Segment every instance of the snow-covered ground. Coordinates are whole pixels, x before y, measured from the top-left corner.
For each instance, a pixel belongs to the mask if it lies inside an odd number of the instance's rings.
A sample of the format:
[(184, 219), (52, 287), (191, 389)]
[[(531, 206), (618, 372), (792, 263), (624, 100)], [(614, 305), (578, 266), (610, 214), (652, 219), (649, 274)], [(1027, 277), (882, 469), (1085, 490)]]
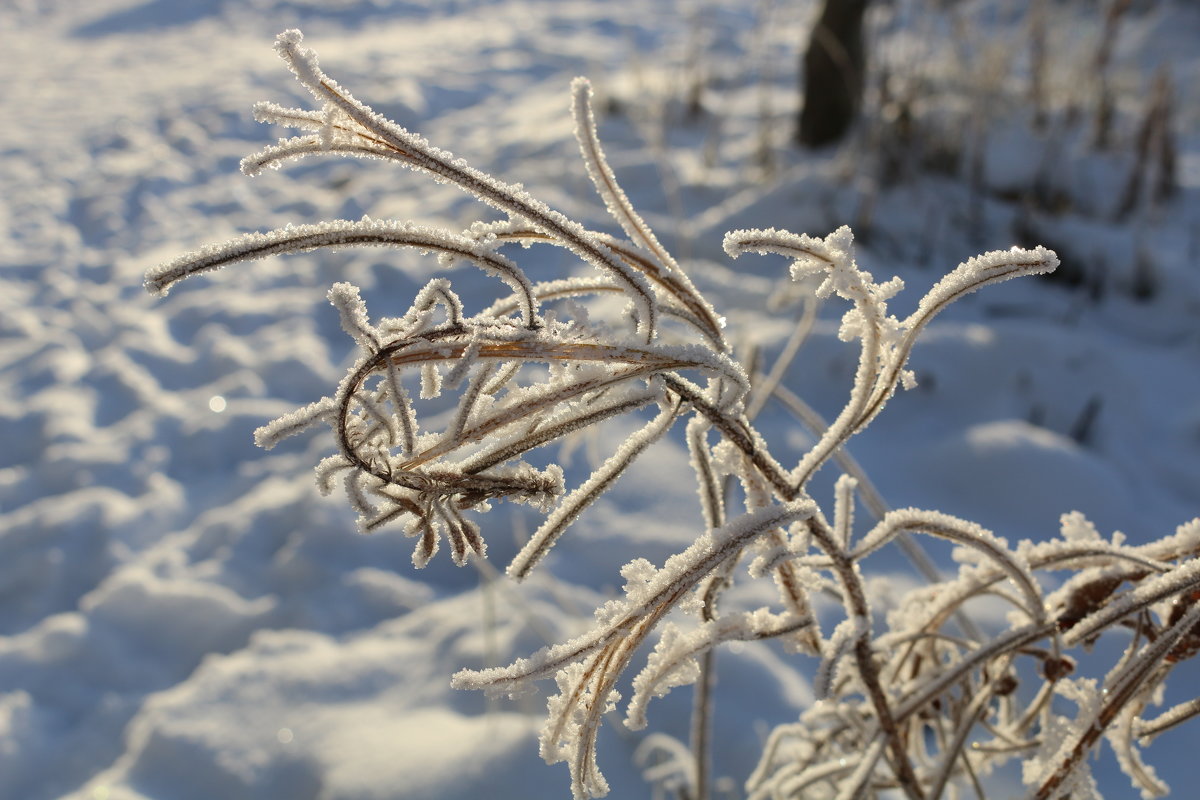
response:
[[(1119, 28), (1109, 71), (1116, 111), (1108, 151), (1093, 148), (1094, 58), (1104, 19), (1086, 0), (1047, 4), (1046, 128), (1036, 131), (1023, 93), (1031, 67), (1028, 21), (1001, 2), (879, 2), (872, 24), (876, 64), (890, 69), (892, 100), (842, 153), (805, 154), (790, 147), (797, 56), (815, 4), (701, 0), (92, 0), (2, 4), (0, 193), (0, 799), (45, 800), (565, 797), (566, 769), (542, 765), (535, 740), (545, 701), (535, 696), (498, 701), (448, 688), (458, 668), (497, 665), (579, 632), (620, 583), (619, 566), (639, 555), (657, 562), (691, 542), (701, 522), (682, 441), (660, 442), (562, 541), (543, 572), (516, 588), (490, 568), (411, 567), (411, 542), (395, 530), (361, 537), (342, 498), (317, 495), (310, 467), (333, 448), (321, 433), (264, 453), (251, 440), (254, 428), (336, 386), (353, 354), (324, 293), (335, 280), (353, 280), (376, 312), (402, 313), (435, 266), (417, 255), (373, 250), (267, 260), (187, 283), (162, 300), (141, 289), (143, 271), (186, 250), (243, 231), (366, 214), (463, 228), (485, 211), (454, 190), (373, 162), (315, 159), (251, 180), (236, 165), (278, 135), (250, 117), (255, 100), (304, 104), (303, 92), (270, 49), (276, 32), (300, 26), (331, 75), (379, 111), (577, 218), (607, 226), (578, 158), (567, 111), (569, 78), (589, 74), (605, 114), (599, 131), (625, 188), (725, 314), (736, 339), (775, 354), (791, 330), (792, 310), (771, 321), (762, 312), (786, 272), (780, 260), (723, 258), (720, 237), (731, 228), (774, 226), (821, 235), (846, 222), (856, 227), (868, 268), (905, 277), (912, 302), (945, 271), (977, 252), (1040, 236), (1080, 272), (1079, 285), (1020, 280), (967, 299), (931, 328), (913, 357), (921, 386), (898, 396), (853, 450), (890, 502), (958, 513), (1015, 540), (1053, 534), (1062, 511), (1083, 510), (1102, 530), (1150, 542), (1200, 513), (1200, 83), (1200, 9), (1182, 0), (1136, 3)], [(716, 771), (735, 798), (769, 728), (794, 716), (810, 698), (805, 663), (763, 644), (720, 653)], [(1136, 136), (1159, 68), (1174, 77), (1177, 193), (1116, 214), (1134, 168)], [(821, 318), (786, 383), (824, 414), (840, 409), (855, 364), (831, 314)], [(641, 737), (610, 724), (599, 752), (615, 798), (652, 796), (632, 757)], [(492, 563), (502, 566), (537, 522), (534, 512), (498, 509), (486, 517)], [(1149, 752), (1168, 782), (1187, 781), (1186, 733), (1169, 732)], [(651, 729), (687, 739), (688, 698), (679, 691), (651, 710)], [(759, 420), (768, 437), (799, 454), (807, 441), (785, 409), (769, 404)], [(568, 483), (633, 427), (624, 421), (570, 456)], [(468, 302), (491, 303), (489, 282), (456, 279)], [(531, 250), (543, 278), (575, 265)], [(1118, 798), (1129, 786), (1102, 769)]]

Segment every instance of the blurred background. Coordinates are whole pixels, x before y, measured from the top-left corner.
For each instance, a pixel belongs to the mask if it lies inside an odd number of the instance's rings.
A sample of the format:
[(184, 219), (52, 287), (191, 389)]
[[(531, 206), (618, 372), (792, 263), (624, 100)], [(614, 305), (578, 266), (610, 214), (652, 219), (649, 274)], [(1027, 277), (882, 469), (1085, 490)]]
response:
[[(1013, 540), (1053, 536), (1061, 513), (1080, 509), (1107, 535), (1152, 542), (1200, 513), (1200, 10), (1192, 0), (852, 0), (465, 0), (9, 0), (0, 10), (0, 474), (0, 799), (45, 800), (565, 797), (566, 768), (540, 764), (536, 740), (544, 699), (492, 700), (448, 689), (455, 670), (502, 663), (587, 629), (592, 609), (620, 588), (619, 566), (639, 555), (658, 563), (693, 540), (701, 524), (684, 445), (664, 441), (566, 536), (541, 575), (516, 588), (496, 576), (538, 517), (502, 506), (484, 519), (493, 564), (456, 570), (443, 558), (418, 574), (402, 531), (359, 536), (343, 498), (316, 493), (310, 468), (333, 449), (327, 434), (309, 434), (267, 453), (253, 447), (253, 429), (332, 390), (355, 354), (324, 294), (339, 279), (359, 284), (373, 314), (399, 315), (438, 267), (420, 254), (371, 250), (270, 259), (190, 281), (161, 300), (140, 287), (147, 267), (241, 232), (334, 218), (407, 218), (457, 231), (493, 213), (452, 189), (377, 162), (317, 158), (250, 180), (237, 162), (286, 133), (252, 121), (256, 100), (309, 107), (309, 99), (270, 48), (277, 32), (299, 26), (330, 76), (376, 110), (588, 225), (613, 232), (579, 162), (568, 109), (571, 77), (591, 77), (604, 145), (628, 195), (718, 308), (747, 358), (769, 367), (803, 312), (780, 259), (724, 257), (720, 242), (728, 229), (772, 226), (821, 236), (846, 223), (854, 228), (861, 263), (881, 279), (900, 274), (910, 288), (891, 304), (903, 316), (943, 273), (983, 250), (1045, 244), (1063, 259), (1055, 275), (997, 286), (958, 304), (928, 331), (912, 358), (920, 386), (902, 394), (851, 448), (889, 502), (964, 515)], [(809, 703), (808, 664), (763, 644), (721, 654), (716, 796), (738, 798), (766, 733)], [(829, 417), (844, 403), (857, 353), (836, 339), (840, 307), (823, 310), (784, 384)], [(644, 778), (632, 755), (643, 738), (610, 725), (599, 758), (618, 798), (671, 796)], [(759, 423), (782, 457), (799, 457), (810, 440), (784, 406), (768, 404)], [(1150, 759), (1181, 796), (1189, 794), (1186, 731), (1156, 741)], [(678, 691), (651, 709), (651, 731), (687, 739), (688, 692)], [(570, 485), (635, 423), (625, 420), (565, 458)], [(559, 252), (515, 252), (539, 279), (581, 269)], [(878, 561), (881, 597), (916, 581), (899, 559)], [(476, 308), (496, 299), (493, 283), (454, 274), (456, 289)], [(1106, 751), (1096, 767), (1108, 797), (1131, 793)], [(730, 603), (769, 603), (771, 586), (733, 590)], [(995, 797), (1020, 795), (1019, 773), (994, 776)], [(828, 500), (830, 473), (814, 489)]]

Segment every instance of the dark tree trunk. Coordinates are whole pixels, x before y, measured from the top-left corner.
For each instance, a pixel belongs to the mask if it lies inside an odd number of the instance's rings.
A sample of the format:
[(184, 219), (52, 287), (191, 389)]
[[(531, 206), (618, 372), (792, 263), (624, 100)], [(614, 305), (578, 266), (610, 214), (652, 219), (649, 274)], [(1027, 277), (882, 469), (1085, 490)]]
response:
[(806, 147), (819, 147), (839, 141), (851, 126), (859, 111), (864, 81), (865, 58), (863, 40), (863, 17), (869, 0), (825, 0), (818, 20), (813, 28), (803, 60), (803, 83), (804, 95), (797, 133), (797, 141)]

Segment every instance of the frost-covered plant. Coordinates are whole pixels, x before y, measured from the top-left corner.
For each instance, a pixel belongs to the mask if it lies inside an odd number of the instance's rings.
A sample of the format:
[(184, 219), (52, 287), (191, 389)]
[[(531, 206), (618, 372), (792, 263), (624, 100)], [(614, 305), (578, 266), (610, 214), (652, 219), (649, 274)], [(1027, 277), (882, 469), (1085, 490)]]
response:
[[(751, 798), (872, 796), (893, 789), (910, 798), (936, 798), (969, 786), (982, 797), (981, 775), (1014, 758), (1023, 759), (1023, 777), (1035, 798), (1096, 796), (1086, 757), (1105, 735), (1134, 784), (1148, 797), (1167, 791), (1139, 756), (1138, 745), (1200, 712), (1199, 700), (1147, 717), (1174, 665), (1200, 651), (1200, 518), (1153, 544), (1131, 547), (1118, 535), (1106, 541), (1081, 514), (1064, 514), (1060, 535), (1045, 542), (1012, 544), (973, 523), (931, 510), (887, 510), (841, 447), (879, 413), (899, 385), (913, 385), (906, 363), (920, 331), (950, 302), (985, 285), (1054, 269), (1058, 259), (1046, 248), (1001, 250), (970, 259), (942, 278), (904, 320), (888, 313), (887, 302), (903, 285), (897, 277), (879, 284), (854, 261), (851, 231), (844, 227), (823, 239), (771, 229), (733, 231), (724, 240), (727, 254), (780, 254), (790, 259), (793, 279), (820, 278), (815, 295), (848, 301), (839, 336), (861, 350), (850, 396), (838, 417), (825, 425), (778, 381), (782, 364), (765, 380), (736, 362), (721, 319), (635, 211), (618, 185), (597, 140), (586, 80), (571, 88), (576, 133), (588, 174), (627, 239), (598, 234), (373, 112), (322, 72), (296, 30), (277, 39), (276, 51), (318, 102), (316, 111), (260, 103), (256, 118), (306, 131), (244, 160), (248, 175), (309, 154), (339, 153), (390, 160), (456, 186), (506, 215), (461, 234), (410, 223), (343, 220), (289, 227), (209, 246), (151, 270), (145, 286), (159, 294), (181, 279), (240, 261), (321, 248), (364, 246), (408, 247), (436, 253), (444, 265), (467, 261), (508, 287), (507, 297), (471, 315), (445, 277), (431, 280), (401, 316), (370, 318), (355, 286), (338, 282), (328, 295), (363, 354), (331, 395), (266, 425), (255, 436), (264, 448), (319, 422), (331, 427), (338, 451), (316, 467), (322, 493), (340, 480), (364, 531), (395, 523), (416, 540), (413, 564), (424, 567), (445, 539), (458, 565), (487, 550), (480, 526), (470, 515), (504, 499), (548, 511), (540, 527), (507, 567), (517, 581), (533, 570), (572, 522), (652, 444), (682, 422), (707, 529), (660, 566), (638, 557), (625, 566), (623, 595), (599, 608), (591, 631), (499, 668), (458, 672), (455, 687), (512, 693), (539, 679), (554, 678), (558, 685), (540, 741), (546, 762), (567, 761), (576, 799), (606, 794), (594, 747), (603, 715), (619, 705), (618, 680), (653, 633), (658, 637), (625, 705), (625, 725), (642, 729), (650, 700), (684, 684), (697, 685), (691, 749), (655, 737), (680, 794), (694, 800), (708, 797), (709, 708), (714, 648), (726, 642), (775, 639), (812, 663), (818, 702), (773, 732), (745, 789)], [(961, 568), (953, 580), (932, 580), (885, 614), (870, 604), (861, 565), (890, 542), (911, 548), (916, 534), (953, 541)], [(526, 464), (523, 455), (608, 419), (647, 408), (655, 413), (582, 483), (567, 492), (561, 468)], [(816, 434), (816, 443), (792, 468), (782, 465), (752, 423), (751, 391), (778, 393)], [(536, 284), (503, 249), (512, 244), (562, 246), (598, 273)], [(1133, 632), (1125, 653), (1102, 680), (1073, 677), (1076, 649), (1119, 626)], [(739, 573), (775, 582), (779, 605), (746, 612), (722, 611), (717, 598)], [(418, 420), (405, 372), (419, 372), (421, 396), (457, 393), (457, 407), (443, 431), (429, 431)], [(545, 309), (596, 295), (624, 297), (628, 314), (605, 322)], [(1006, 631), (981, 632), (963, 606), (985, 594), (1011, 607)], [(832, 458), (843, 468), (832, 509), (823, 509), (808, 492), (810, 479)], [(845, 617), (826, 631), (813, 613), (814, 592), (840, 599)], [(870, 526), (856, 526), (852, 513), (856, 491), (878, 518)], [(1044, 592), (1036, 573), (1072, 571), (1058, 589)]]

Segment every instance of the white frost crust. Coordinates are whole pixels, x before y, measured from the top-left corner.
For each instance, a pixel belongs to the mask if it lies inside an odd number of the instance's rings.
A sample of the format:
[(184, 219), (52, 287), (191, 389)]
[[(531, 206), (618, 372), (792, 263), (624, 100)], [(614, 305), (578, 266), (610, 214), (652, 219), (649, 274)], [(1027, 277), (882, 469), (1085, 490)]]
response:
[(669, 280), (663, 280), (660, 275), (654, 283), (660, 288), (665, 288), (695, 314), (696, 326), (701, 330), (713, 335), (719, 349), (726, 349), (716, 312), (704, 297), (695, 288), (690, 279), (672, 256), (660, 243), (650, 227), (637, 212), (618, 183), (601, 147), (591, 102), (591, 86), (586, 78), (578, 77), (572, 81), (572, 110), (575, 127), (574, 131), (588, 175), (610, 214), (619, 224), (628, 237), (651, 254), (660, 269), (669, 274)]
[(1008, 250), (991, 251), (971, 258), (943, 277), (924, 297), (910, 320), (927, 316), (954, 300), (985, 285), (989, 285), (1022, 276), (1052, 272), (1060, 263), (1056, 253), (1042, 246), (1031, 249), (1014, 247)]
[(706, 574), (725, 558), (738, 551), (758, 535), (811, 516), (817, 510), (813, 501), (805, 500), (771, 506), (744, 514), (716, 531), (699, 537), (686, 549), (672, 556), (651, 575), (643, 569), (638, 584), (630, 587), (626, 598), (608, 603), (602, 626), (570, 641), (546, 647), (528, 658), (518, 659), (508, 666), (476, 670), (463, 670), (455, 674), (451, 684), (456, 688), (510, 692), (515, 685), (547, 676), (569, 662), (605, 644), (621, 631), (623, 627), (652, 609), (675, 589), (688, 584), (695, 576)]
[(507, 284), (519, 302), (523, 323), (528, 327), (536, 326), (537, 306), (531, 282), (512, 260), (494, 251), (486, 243), (441, 229), (408, 222), (382, 221), (364, 217), (360, 220), (333, 220), (312, 224), (290, 225), (264, 233), (247, 233), (222, 243), (208, 245), (183, 255), (148, 271), (145, 278), (146, 289), (162, 296), (177, 282), (191, 276), (212, 271), (233, 263), (261, 259), (280, 254), (306, 252), (319, 249), (356, 246), (405, 247), (448, 253), (469, 261)]
[(258, 446), (269, 450), (284, 439), (297, 434), (316, 424), (329, 421), (336, 409), (333, 399), (326, 397), (273, 420), (255, 430), (254, 435), (255, 442)]
[[(524, 218), (535, 228), (592, 265), (608, 273), (625, 285), (637, 307), (639, 331), (644, 341), (650, 342), (655, 334), (658, 312), (654, 293), (645, 277), (615, 256), (610, 249), (590, 234), (583, 226), (529, 195), (523, 188), (497, 180), (373, 111), (323, 73), (312, 50), (300, 46), (304, 36), (297, 30), (287, 30), (277, 37), (276, 50), (297, 78), (324, 107), (326, 125), (318, 135), (292, 139), (245, 160), (242, 169), (251, 174), (278, 160), (313, 153), (314, 137), (330, 151), (384, 157), (434, 176), (436, 180), (452, 183), (483, 202), (518, 218)], [(291, 141), (303, 146), (303, 153), (291, 153), (288, 148)], [(304, 127), (312, 127), (312, 115), (301, 118)], [(351, 139), (346, 141), (341, 130), (349, 130)]]
[(673, 688), (694, 683), (699, 676), (699, 665), (695, 658), (723, 642), (756, 640), (775, 636), (784, 631), (792, 632), (814, 624), (811, 618), (799, 618), (789, 612), (775, 614), (765, 607), (754, 611), (729, 615), (705, 622), (693, 630), (685, 632), (671, 622), (663, 626), (659, 639), (645, 666), (633, 680), (634, 691), (627, 707), (625, 726), (631, 730), (641, 730), (647, 725), (646, 712), (651, 699), (664, 696)]
[(365, 303), (361, 297), (359, 287), (345, 282), (334, 283), (328, 293), (328, 298), (339, 314), (339, 319), (343, 330), (365, 350), (371, 353), (380, 347), (380, 338), (378, 333), (369, 321)]
[[(1041, 733), (1041, 746), (1032, 756), (1022, 761), (1022, 779), (1026, 786), (1037, 788), (1049, 779), (1078, 740), (1079, 732), (1074, 721), (1058, 714), (1048, 714), (1048, 724)], [(1078, 706), (1077, 720), (1092, 720), (1099, 709), (1101, 697), (1096, 680), (1085, 678), (1068, 678), (1056, 682), (1054, 693)], [(1092, 776), (1088, 759), (1081, 759), (1054, 797), (1079, 798), (1083, 800), (1103, 800)]]

